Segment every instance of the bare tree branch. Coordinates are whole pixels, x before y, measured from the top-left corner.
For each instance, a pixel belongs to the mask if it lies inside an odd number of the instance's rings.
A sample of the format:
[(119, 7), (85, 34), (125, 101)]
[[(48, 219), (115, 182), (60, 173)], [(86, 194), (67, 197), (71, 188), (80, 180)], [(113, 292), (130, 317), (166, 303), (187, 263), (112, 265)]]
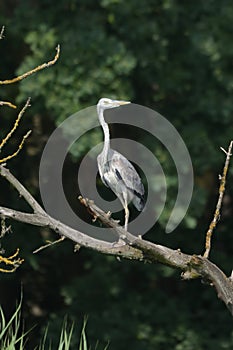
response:
[(41, 214), (46, 214), (46, 212), (44, 210), (34, 198), (27, 190), (11, 173), (7, 168), (2, 165), (0, 165), (0, 175), (5, 178), (8, 182), (12, 184), (14, 188), (18, 191), (19, 195), (25, 199), (25, 200), (30, 206), (33, 209), (34, 213)]
[(56, 63), (59, 57), (60, 53), (60, 46), (59, 44), (56, 48), (56, 52), (57, 51), (55, 56), (52, 60), (37, 67), (19, 76), (9, 80), (6, 80), (0, 81), (0, 85), (12, 84), (13, 83), (20, 81), (37, 72), (44, 69), (45, 68), (47, 68)]
[(23, 137), (19, 145), (17, 150), (13, 153), (1, 159), (0, 160), (0, 164), (3, 163), (4, 163), (9, 160), (17, 156), (20, 151), (22, 148), (26, 139), (28, 138), (31, 133), (31, 130), (29, 130)]
[[(3, 138), (0, 144), (0, 152), (4, 146), (8, 141), (19, 126), (19, 123), (25, 111), (30, 105), (30, 98), (29, 98), (26, 103), (24, 107), (21, 110), (18, 115), (13, 126), (6, 136), (6, 137)], [(16, 157), (22, 148), (26, 139), (27, 139), (31, 132), (31, 130), (29, 130), (23, 137), (16, 151), (11, 154), (4, 157), (0, 159), (0, 164), (4, 163), (14, 157)], [(13, 108), (15, 108), (17, 107), (9, 102), (0, 101), (0, 105), (2, 104), (6, 104)]]
[(44, 245), (40, 247), (33, 251), (34, 255), (35, 254), (51, 246), (61, 242), (65, 240), (66, 238), (65, 236), (61, 236), (60, 238), (54, 241), (47, 241), (47, 244)]
[(225, 151), (221, 146), (221, 150), (226, 154), (226, 158), (222, 176), (220, 176), (219, 196), (218, 199), (213, 219), (206, 234), (205, 251), (203, 256), (206, 258), (210, 257), (209, 256), (210, 251), (211, 247), (211, 240), (213, 232), (216, 226), (220, 216), (220, 212), (222, 204), (222, 202), (225, 190), (227, 172), (228, 172), (229, 165), (231, 154), (232, 149), (233, 141), (231, 141), (227, 151)]
[(69, 239), (78, 244), (79, 247), (84, 247), (95, 250), (101, 253), (107, 254), (132, 260), (136, 260), (153, 263), (160, 263), (182, 271), (182, 277), (186, 279), (201, 278), (211, 285), (215, 287), (218, 297), (222, 299), (233, 316), (233, 284), (231, 278), (227, 278), (225, 274), (214, 264), (204, 257), (200, 256), (184, 254), (180, 250), (176, 250), (146, 241), (127, 232), (112, 219), (90, 200), (81, 198), (82, 202), (88, 209), (92, 213), (93, 217), (101, 220), (108, 226), (113, 228), (124, 243), (125, 244), (114, 244), (96, 239), (88, 236), (84, 233), (74, 229), (58, 221), (47, 214), (19, 181), (11, 174), (9, 170), (0, 165), (0, 174), (15, 187), (19, 193), (33, 209), (34, 213), (27, 213), (21, 212), (8, 208), (0, 207), (0, 217), (11, 219), (38, 226), (50, 228), (61, 236)]
[(23, 115), (26, 110), (30, 105), (30, 98), (29, 98), (26, 103), (25, 105), (21, 110), (18, 115), (18, 116), (15, 121), (14, 125), (11, 130), (10, 130), (5, 138), (1, 141), (0, 146), (0, 151), (3, 147), (11, 137), (12, 135), (18, 127), (19, 125), (19, 123)]

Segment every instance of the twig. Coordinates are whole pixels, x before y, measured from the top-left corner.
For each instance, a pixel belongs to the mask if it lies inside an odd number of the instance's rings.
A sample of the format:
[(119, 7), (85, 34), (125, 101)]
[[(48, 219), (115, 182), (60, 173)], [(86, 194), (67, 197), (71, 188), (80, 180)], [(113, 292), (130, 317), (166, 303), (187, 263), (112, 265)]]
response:
[(1, 219), (1, 226), (0, 239), (4, 237), (7, 233), (11, 232), (11, 226), (8, 226), (7, 228), (6, 224), (5, 219), (3, 216)]
[(0, 151), (3, 147), (7, 142), (15, 131), (19, 125), (19, 123), (23, 115), (26, 110), (30, 105), (30, 99), (29, 97), (26, 103), (19, 113), (17, 119), (15, 121), (14, 125), (10, 131), (7, 135), (1, 142), (0, 147)]
[(93, 200), (89, 200), (88, 198), (84, 198), (80, 195), (78, 198), (81, 204), (85, 206), (89, 212), (93, 217), (93, 222), (94, 222), (98, 219), (105, 225), (112, 228), (116, 231), (119, 236), (120, 233), (120, 238), (125, 238), (125, 229), (121, 226), (119, 224), (119, 220), (115, 220), (111, 218), (111, 213), (109, 212), (105, 212), (101, 209), (96, 206)]
[(35, 68), (19, 76), (9, 80), (6, 80), (0, 81), (0, 85), (2, 85), (11, 84), (20, 81), (29, 76), (39, 71), (49, 67), (52, 65), (54, 65), (58, 59), (60, 54), (60, 46), (59, 44), (56, 48), (56, 52), (57, 51), (55, 56), (54, 59)]
[(22, 148), (25, 141), (31, 133), (31, 130), (29, 130), (23, 137), (21, 143), (19, 145), (17, 150), (13, 153), (1, 159), (0, 160), (0, 164), (4, 163), (9, 160), (13, 158), (14, 157), (16, 157)]
[(2, 26), (0, 33), (0, 40), (3, 39), (4, 36), (5, 26)]
[(11, 103), (12, 102), (4, 101), (0, 101), (0, 106), (6, 105), (12, 108), (16, 109), (17, 107), (17, 106)]
[(50, 242), (47, 243), (47, 244), (40, 247), (33, 251), (34, 255), (35, 254), (41, 251), (42, 250), (43, 250), (51, 246), (61, 242), (64, 240), (65, 240), (65, 238), (67, 237), (63, 236), (61, 237), (57, 240)]
[(18, 247), (16, 251), (12, 256), (5, 258), (7, 257), (4, 257), (0, 256), (0, 263), (5, 263), (6, 265), (10, 265), (14, 267), (10, 269), (6, 269), (0, 268), (0, 272), (8, 273), (12, 273), (13, 272), (23, 263), (24, 259), (19, 259), (21, 258), (14, 259), (18, 256), (19, 252), (19, 250)]
[[(14, 124), (12, 128), (8, 133), (6, 137), (1, 141), (0, 147), (0, 151), (7, 142), (18, 127), (19, 125), (19, 123), (25, 111), (30, 105), (30, 99), (29, 97), (25, 105), (21, 110), (18, 115), (17, 119), (16, 119)], [(0, 164), (2, 164), (11, 159), (17, 156), (20, 151), (22, 148), (26, 139), (27, 139), (31, 132), (31, 130), (29, 130), (23, 137), (20, 144), (15, 152), (1, 159), (0, 160)], [(8, 105), (14, 106), (9, 101)]]
[(210, 257), (209, 256), (210, 251), (211, 247), (211, 242), (213, 231), (215, 228), (217, 224), (218, 220), (220, 216), (220, 212), (224, 195), (226, 182), (226, 176), (228, 171), (231, 154), (232, 149), (233, 141), (231, 141), (227, 151), (221, 147), (221, 149), (226, 155), (225, 165), (224, 166), (222, 175), (220, 178), (219, 195), (214, 215), (213, 219), (206, 234), (205, 251), (203, 255), (206, 258)]

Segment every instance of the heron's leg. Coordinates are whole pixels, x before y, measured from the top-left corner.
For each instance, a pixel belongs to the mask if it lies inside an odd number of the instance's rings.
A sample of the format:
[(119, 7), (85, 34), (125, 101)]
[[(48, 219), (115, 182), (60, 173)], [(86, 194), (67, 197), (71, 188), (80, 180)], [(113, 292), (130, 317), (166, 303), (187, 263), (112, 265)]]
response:
[(124, 210), (125, 208), (125, 226), (124, 227), (127, 232), (128, 225), (129, 215), (129, 211), (128, 206), (126, 203)]
[(127, 197), (127, 193), (123, 193), (123, 196), (120, 198), (119, 198), (123, 206), (125, 213), (125, 221), (124, 228), (127, 232), (128, 227), (129, 215), (128, 202)]

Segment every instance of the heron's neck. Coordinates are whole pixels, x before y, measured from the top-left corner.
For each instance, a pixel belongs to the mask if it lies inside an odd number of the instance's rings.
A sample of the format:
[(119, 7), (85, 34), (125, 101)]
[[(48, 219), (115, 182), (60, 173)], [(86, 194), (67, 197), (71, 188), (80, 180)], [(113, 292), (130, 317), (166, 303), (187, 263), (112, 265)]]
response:
[(104, 118), (103, 111), (102, 109), (98, 111), (99, 120), (103, 130), (104, 134), (104, 145), (102, 153), (104, 161), (105, 162), (109, 161), (108, 160), (107, 158), (110, 147), (110, 134), (108, 125), (105, 121)]

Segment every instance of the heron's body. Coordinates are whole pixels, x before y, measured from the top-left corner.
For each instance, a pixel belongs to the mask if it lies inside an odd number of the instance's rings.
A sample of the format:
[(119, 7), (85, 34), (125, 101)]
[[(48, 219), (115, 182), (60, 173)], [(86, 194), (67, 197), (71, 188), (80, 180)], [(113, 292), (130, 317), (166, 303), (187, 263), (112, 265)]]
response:
[[(132, 164), (121, 154), (115, 150), (109, 149), (109, 160), (106, 162), (104, 171), (99, 167), (100, 176), (104, 184), (112, 190), (120, 200), (124, 207), (125, 201), (125, 196), (127, 196), (127, 202), (132, 201), (137, 210), (141, 211), (144, 206), (144, 188), (142, 184), (141, 180), (138, 174)], [(100, 154), (97, 159), (98, 164), (102, 164), (102, 154)], [(127, 169), (127, 171), (124, 170)]]
[(103, 112), (106, 109), (118, 107), (129, 102), (119, 101), (114, 101), (104, 98), (98, 102), (97, 109), (100, 122), (104, 132), (104, 137), (105, 137), (103, 150), (97, 157), (98, 168), (102, 182), (114, 192), (121, 202), (125, 210), (125, 229), (127, 230), (129, 214), (128, 208), (128, 204), (131, 200), (137, 210), (141, 211), (144, 206), (144, 187), (136, 170), (130, 162), (120, 153), (110, 148), (110, 138), (108, 126), (104, 119)]

